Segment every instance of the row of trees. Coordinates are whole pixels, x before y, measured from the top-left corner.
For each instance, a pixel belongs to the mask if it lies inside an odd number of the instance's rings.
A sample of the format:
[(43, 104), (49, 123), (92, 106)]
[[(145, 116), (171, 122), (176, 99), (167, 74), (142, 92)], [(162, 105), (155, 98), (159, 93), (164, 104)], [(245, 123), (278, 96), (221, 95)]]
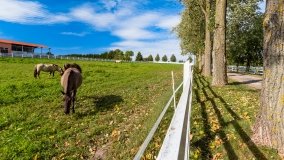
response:
[(279, 155), (284, 155), (284, 110), (283, 112), (284, 103), (283, 99), (284, 95), (284, 87), (283, 83), (284, 69), (284, 54), (283, 50), (284, 42), (284, 0), (266, 0), (266, 10), (265, 15), (258, 12), (258, 3), (262, 0), (181, 0), (185, 7), (182, 16), (182, 20), (175, 30), (181, 41), (182, 54), (185, 54), (189, 52), (194, 53), (198, 56), (199, 68), (204, 76), (212, 76), (212, 86), (223, 86), (228, 83), (227, 79), (226, 68), (226, 63), (245, 64), (249, 68), (250, 65), (264, 65), (264, 73), (261, 93), (260, 110), (253, 128), (253, 134), (252, 139), (255, 143), (272, 147), (278, 150)]
[[(131, 61), (133, 56), (134, 56), (134, 52), (132, 51), (126, 51), (124, 52), (119, 49), (115, 49), (117, 50), (112, 50), (108, 52), (106, 52), (99, 54), (76, 54), (66, 55), (69, 56), (80, 57), (91, 58), (106, 59), (123, 60), (127, 61)], [(142, 53), (140, 52), (138, 52), (135, 58), (135, 61), (154, 61), (153, 57), (154, 56), (150, 55), (146, 58), (143, 58)], [(165, 55), (164, 55), (161, 60), (159, 55), (158, 53), (155, 58), (155, 61), (159, 61), (162, 60), (162, 61), (166, 62), (168, 61), (168, 57)], [(172, 62), (176, 62), (177, 61), (175, 56), (173, 53), (170, 58), (171, 63)]]
[(131, 61), (131, 57), (134, 56), (134, 52), (132, 51), (126, 51), (124, 52), (119, 49), (115, 49), (117, 50), (112, 50), (108, 52), (104, 52), (100, 54), (71, 54), (66, 56), (70, 56), (81, 57), (90, 58), (107, 59), (123, 60), (130, 61)]
[[(258, 9), (258, 4), (260, 0), (247, 0), (245, 1), (233, 0), (211, 0), (181, 0), (185, 6), (185, 9), (182, 14), (182, 22), (174, 29), (181, 40), (182, 53), (185, 54), (189, 52), (194, 53), (198, 56), (199, 66), (202, 73), (206, 76), (210, 76), (214, 73), (212, 85), (218, 85), (222, 86), (227, 83), (226, 70), (226, 64), (247, 65), (247, 71), (252, 64), (257, 66), (262, 65), (262, 42), (263, 44), (262, 37), (263, 37), (262, 24), (263, 14), (257, 11)], [(212, 74), (212, 69), (216, 70)]]
[[(147, 58), (143, 58), (142, 54), (139, 52), (138, 51), (135, 61), (154, 61), (153, 56), (150, 54)], [(155, 61), (159, 61), (161, 60), (164, 62), (167, 62), (168, 60), (167, 54), (166, 56), (165, 54), (162, 58), (162, 60), (160, 57), (158, 53), (155, 57)], [(177, 60), (174, 54), (172, 54), (170, 58), (171, 63), (172, 62), (176, 62)]]

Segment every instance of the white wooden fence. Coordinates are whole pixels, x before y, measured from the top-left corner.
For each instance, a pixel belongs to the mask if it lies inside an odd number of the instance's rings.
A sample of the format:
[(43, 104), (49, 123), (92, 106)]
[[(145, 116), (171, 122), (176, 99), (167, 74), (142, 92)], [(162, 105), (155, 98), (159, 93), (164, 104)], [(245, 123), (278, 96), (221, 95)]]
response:
[(92, 58), (80, 57), (66, 56), (54, 55), (40, 54), (36, 54), (24, 52), (14, 52), (12, 53), (8, 53), (10, 54), (4, 53), (0, 53), (0, 57), (8, 57), (15, 58), (13, 57), (30, 58), (41, 58), (45, 59), (43, 58), (52, 59), (60, 59), (75, 60), (79, 60), (96, 61), (111, 61), (115, 62), (116, 61), (112, 59), (108, 59)]
[[(194, 61), (191, 63), (188, 61), (184, 63), (183, 85), (183, 91), (180, 98), (179, 102), (176, 108), (172, 119), (166, 135), (165, 137), (157, 158), (159, 160), (174, 160), (189, 159), (189, 145), (190, 123), (190, 118), (192, 98), (192, 89), (193, 67)], [(138, 160), (142, 157), (145, 150), (148, 144), (152, 138), (161, 120), (173, 99), (174, 94), (170, 99), (151, 130), (144, 142), (139, 149), (139, 150), (133, 160)]]
[[(245, 66), (238, 66), (231, 65), (227, 66), (227, 71), (230, 72), (238, 72), (243, 73), (247, 71), (247, 67)], [(262, 75), (263, 73), (263, 67), (258, 67), (250, 66), (249, 71), (249, 73), (255, 74), (259, 74)]]

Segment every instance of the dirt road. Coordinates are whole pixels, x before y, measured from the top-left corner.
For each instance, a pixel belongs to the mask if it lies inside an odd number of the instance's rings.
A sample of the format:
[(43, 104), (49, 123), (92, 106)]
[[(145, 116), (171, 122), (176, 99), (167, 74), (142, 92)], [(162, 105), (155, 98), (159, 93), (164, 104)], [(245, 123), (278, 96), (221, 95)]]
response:
[(263, 76), (251, 75), (245, 75), (237, 73), (227, 73), (229, 79), (231, 79), (240, 83), (241, 84), (245, 84), (253, 88), (257, 89), (261, 89), (262, 77)]

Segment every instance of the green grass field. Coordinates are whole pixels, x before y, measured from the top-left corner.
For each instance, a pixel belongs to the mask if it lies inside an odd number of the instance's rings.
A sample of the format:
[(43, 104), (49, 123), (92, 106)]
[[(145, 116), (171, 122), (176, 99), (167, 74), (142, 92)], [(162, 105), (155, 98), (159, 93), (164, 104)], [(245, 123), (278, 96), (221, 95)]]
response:
[[(143, 63), (123, 63), (84, 61), (53, 60), (43, 59), (0, 58), (0, 159), (92, 159), (96, 156), (105, 159), (132, 159), (136, 153), (172, 93), (171, 82), (171, 71), (175, 71), (175, 77), (178, 85), (182, 78), (182, 65)], [(259, 108), (259, 91), (251, 89), (246, 86), (232, 82), (224, 87), (210, 87), (210, 80), (195, 73), (193, 84), (193, 98), (191, 118), (191, 126), (190, 159), (281, 159), (275, 150), (265, 147), (258, 146), (251, 141), (250, 137), (252, 133), (251, 129)], [(53, 77), (42, 71), (40, 79), (35, 79), (33, 75), (34, 63), (48, 63), (55, 63), (61, 66), (68, 62), (75, 62), (81, 65), (83, 72), (83, 84), (78, 90), (75, 114), (65, 115), (64, 113), (60, 82), (60, 77), (58, 73)], [(155, 159), (167, 130), (174, 108), (170, 108), (153, 140), (149, 145), (142, 160)]]
[[(90, 159), (96, 155), (102, 154), (104, 159), (132, 159), (164, 106), (167, 102), (172, 92), (171, 79), (171, 71), (174, 70), (177, 84), (181, 83), (182, 73), (182, 65), (159, 64), (145, 63), (122, 63), (118, 64), (110, 62), (80, 61), (37, 59), (5, 58), (0, 58), (0, 159)], [(75, 62), (81, 65), (83, 72), (83, 85), (78, 89), (77, 96), (77, 101), (75, 106), (76, 114), (64, 115), (62, 94), (61, 96), (60, 76), (57, 71), (54, 77), (45, 72), (41, 72), (41, 78), (36, 80), (33, 76), (33, 71), (35, 63), (55, 63), (61, 66), (68, 62)]]
[(260, 91), (258, 90), (252, 89), (244, 85), (230, 81), (229, 85), (222, 87), (214, 87), (210, 86), (211, 80), (196, 73), (194, 77), (193, 100), (191, 118), (191, 134), (192, 138), (190, 152), (190, 159), (237, 159), (243, 160), (262, 159), (260, 160), (271, 159), (275, 160), (277, 159), (281, 159), (277, 153), (276, 150), (258, 145), (251, 141), (252, 130), (251, 129), (259, 110), (259, 101)]

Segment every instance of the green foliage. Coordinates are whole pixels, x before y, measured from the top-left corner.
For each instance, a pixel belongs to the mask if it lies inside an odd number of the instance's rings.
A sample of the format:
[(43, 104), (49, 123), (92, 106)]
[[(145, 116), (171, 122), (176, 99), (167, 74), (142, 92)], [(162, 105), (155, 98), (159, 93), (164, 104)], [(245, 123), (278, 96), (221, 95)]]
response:
[(76, 113), (69, 115), (65, 115), (62, 106), (62, 99), (60, 81), (60, 74), (55, 74), (54, 78), (45, 72), (41, 72), (40, 79), (33, 78), (33, 71), (35, 63), (54, 63), (62, 66), (66, 63), (73, 63), (74, 61), (67, 60), (15, 58), (0, 58), (0, 68), (2, 68), (0, 78), (0, 159), (93, 159), (94, 155), (97, 151), (102, 151), (107, 150), (104, 159), (132, 159), (154, 123), (172, 93), (171, 78), (170, 74), (173, 69), (178, 83), (182, 82), (182, 66), (178, 65), (145, 63), (123, 63), (119, 64), (107, 62), (83, 61), (76, 61), (83, 69), (83, 84), (78, 90), (76, 104), (75, 103)]
[(247, 1), (238, 2), (232, 1), (229, 6), (228, 14), (227, 31), (227, 47), (229, 63), (232, 64), (243, 65), (247, 65), (248, 68), (251, 65), (255, 65), (257, 66), (262, 65), (263, 35), (262, 23), (263, 19), (263, 14), (258, 12), (257, 13), (258, 6), (258, 2), (261, 0), (251, 0)]
[(167, 56), (165, 54), (162, 58), (163, 63), (164, 62), (167, 62), (168, 60)]
[(122, 51), (118, 49), (117, 49), (113, 52), (115, 52), (114, 59), (116, 60), (120, 60), (124, 59), (124, 55), (123, 51)]
[(171, 63), (172, 62), (176, 62), (176, 58), (174, 54), (172, 54), (170, 58)]
[(134, 53), (133, 51), (127, 51), (124, 53), (119, 49), (115, 49), (117, 50), (112, 50), (108, 52), (104, 52), (100, 54), (72, 54), (66, 55), (64, 56), (79, 57), (91, 58), (104, 59), (109, 59), (122, 60), (131, 61), (131, 57), (135, 54)]
[(134, 53), (133, 51), (126, 51), (125, 53), (124, 60), (129, 61), (131, 61), (131, 57), (135, 54)]
[(155, 58), (155, 61), (160, 61), (160, 57), (158, 53)]
[(175, 30), (178, 36), (181, 41), (180, 46), (181, 44), (182, 54), (192, 53), (197, 54), (203, 51), (204, 49), (205, 29), (205, 19), (201, 9), (198, 1), (196, 0), (182, 0), (183, 3), (185, 7), (182, 13), (181, 21), (179, 25), (175, 28)]
[(151, 55), (149, 55), (147, 59), (149, 61), (153, 61), (153, 56)]
[(143, 61), (143, 57), (140, 51), (139, 53), (138, 51), (135, 61)]

